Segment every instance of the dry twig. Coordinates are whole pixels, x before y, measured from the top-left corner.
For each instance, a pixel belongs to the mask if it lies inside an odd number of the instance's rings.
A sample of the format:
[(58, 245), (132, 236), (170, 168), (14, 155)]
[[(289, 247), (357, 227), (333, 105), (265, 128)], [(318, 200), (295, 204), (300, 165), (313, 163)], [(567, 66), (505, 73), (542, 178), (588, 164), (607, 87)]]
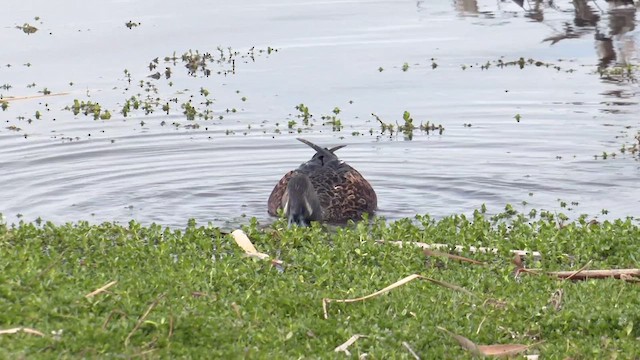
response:
[(89, 299), (90, 298), (96, 295), (106, 291), (108, 288), (118, 283), (116, 282), (118, 281), (112, 281), (97, 289), (92, 292), (85, 295), (85, 298)]
[(348, 356), (352, 355), (348, 349), (349, 345), (350, 346), (358, 340), (359, 338), (364, 337), (369, 337), (366, 335), (356, 334), (352, 336), (351, 336), (348, 340), (334, 349), (335, 352), (343, 352)]
[(160, 295), (147, 309), (143, 315), (139, 318), (136, 324), (132, 330), (127, 336), (124, 343), (125, 347), (128, 346), (131, 336), (137, 331), (151, 311), (159, 302), (160, 300), (164, 295)]
[(339, 303), (349, 303), (362, 301), (381, 295), (416, 279), (422, 279), (454, 290), (461, 291), (469, 295), (475, 296), (473, 293), (459, 286), (423, 276), (418, 274), (412, 274), (380, 290), (368, 295), (362, 297), (349, 299), (337, 299), (323, 298), (322, 302), (324, 318), (328, 320), (328, 304), (332, 302)]
[(0, 335), (10, 334), (14, 334), (22, 332), (33, 335), (35, 335), (43, 337), (45, 336), (45, 334), (37, 330), (31, 328), (21, 327), (17, 327), (15, 328), (0, 330)]

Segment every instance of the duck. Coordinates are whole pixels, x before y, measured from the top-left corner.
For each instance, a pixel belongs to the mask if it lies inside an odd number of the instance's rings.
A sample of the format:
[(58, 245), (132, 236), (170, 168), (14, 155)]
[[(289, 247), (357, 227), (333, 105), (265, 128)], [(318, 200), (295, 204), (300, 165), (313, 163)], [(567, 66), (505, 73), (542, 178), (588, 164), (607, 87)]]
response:
[(272, 216), (277, 216), (280, 209), (284, 210), (289, 225), (308, 226), (314, 221), (335, 224), (345, 223), (350, 220), (356, 221), (361, 219), (364, 214), (374, 215), (377, 208), (377, 196), (371, 184), (354, 168), (338, 158), (335, 152), (347, 145), (341, 145), (330, 148), (324, 148), (302, 138), (296, 139), (310, 147), (317, 152), (307, 161), (301, 164), (297, 169), (287, 172), (274, 187), (268, 199), (268, 213)]

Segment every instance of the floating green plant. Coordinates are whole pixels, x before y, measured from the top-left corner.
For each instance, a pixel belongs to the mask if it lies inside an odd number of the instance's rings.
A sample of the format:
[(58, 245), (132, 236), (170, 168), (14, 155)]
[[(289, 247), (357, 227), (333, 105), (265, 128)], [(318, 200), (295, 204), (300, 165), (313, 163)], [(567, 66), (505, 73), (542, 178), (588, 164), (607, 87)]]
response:
[(403, 124), (397, 126), (399, 132), (402, 132), (405, 137), (406, 138), (410, 140), (413, 138), (413, 132), (415, 128), (414, 124), (413, 123), (413, 119), (408, 111), (404, 111), (403, 114)]
[(184, 109), (183, 114), (185, 114), (187, 118), (187, 120), (194, 120), (197, 114), (197, 112), (190, 102), (186, 102), (181, 105), (181, 108)]
[(337, 131), (341, 131), (343, 127), (344, 127), (340, 118), (338, 118), (338, 113), (339, 115), (341, 111), (340, 108), (336, 107), (332, 110), (333, 115), (324, 115), (320, 118), (323, 120), (323, 125), (331, 125), (332, 127), (332, 131), (336, 132)]
[(503, 60), (505, 59), (489, 60), (483, 64), (479, 64), (471, 65), (465, 64), (461, 65), (461, 70), (466, 70), (469, 68), (473, 68), (474, 66), (482, 70), (488, 70), (493, 67), (502, 69), (512, 67), (516, 67), (520, 69), (523, 69), (530, 66), (541, 68), (548, 68), (553, 69), (557, 71), (563, 71), (569, 73), (575, 72), (575, 69), (565, 69), (558, 65), (533, 59), (532, 58), (526, 59), (523, 56), (515, 60), (507, 61)]
[(639, 65), (626, 63), (628, 64), (616, 64), (610, 67), (598, 67), (597, 72), (601, 78), (611, 81), (618, 82), (628, 82), (633, 83), (637, 82), (638, 77), (637, 74), (640, 69)]
[[(444, 127), (440, 124), (430, 123), (432, 122), (428, 121), (427, 122), (423, 124), (422, 122), (420, 125), (420, 130), (425, 132), (428, 134), (431, 132), (438, 132), (439, 135), (442, 135), (444, 131)], [(471, 126), (469, 123), (469, 127)]]
[(310, 119), (311, 119), (313, 115), (309, 112), (309, 108), (305, 105), (302, 103), (300, 104), (295, 106), (295, 109), (299, 111), (300, 113), (295, 116), (298, 118), (300, 118), (305, 126), (309, 126), (310, 124)]
[[(157, 57), (150, 60), (147, 66), (152, 73), (141, 79), (135, 79), (132, 73), (128, 69), (124, 69), (124, 81), (129, 85), (123, 89), (126, 97), (121, 104), (121, 108), (115, 111), (125, 117), (134, 116), (140, 112), (149, 115), (160, 111), (169, 116), (173, 109), (180, 109), (188, 120), (201, 119), (207, 120), (216, 118), (223, 120), (223, 115), (215, 114), (211, 107), (214, 103), (214, 99), (210, 98), (212, 91), (199, 85), (199, 99), (186, 87), (168, 97), (160, 95), (160, 88), (164, 83), (173, 87), (174, 82), (185, 78), (173, 76), (180, 69), (186, 69), (186, 75), (192, 77), (206, 77), (218, 74), (226, 76), (236, 73), (236, 65), (253, 61), (257, 58), (278, 51), (274, 48), (262, 49), (252, 48), (245, 52), (235, 51), (230, 48), (218, 47), (214, 52), (205, 52), (190, 50), (180, 55), (175, 52), (171, 56)], [(92, 114), (96, 118), (111, 116), (112, 112), (107, 115), (94, 109), (86, 110), (95, 104), (93, 100), (78, 100), (65, 108), (77, 115), (81, 113)], [(226, 113), (238, 113), (238, 108), (227, 108)], [(243, 95), (241, 99), (244, 103), (249, 99)], [(164, 66), (165, 71), (157, 71)], [(45, 87), (44, 94), (49, 92)], [(170, 76), (175, 78), (169, 81)], [(138, 89), (133, 89), (133, 84)], [(175, 102), (176, 106), (170, 105)]]
[[(107, 115), (105, 115), (108, 111), (103, 112), (100, 104), (95, 102), (89, 101), (81, 101), (75, 98), (72, 106), (68, 106), (63, 109), (72, 111), (74, 115), (78, 115), (81, 113), (86, 116), (92, 115), (95, 121)], [(110, 113), (108, 114), (110, 119)]]
[(391, 123), (385, 123), (379, 116), (374, 113), (370, 114), (380, 123), (381, 133), (381, 134), (385, 134), (385, 132), (389, 132), (389, 136), (393, 136), (394, 132), (395, 132), (394, 125)]
[(139, 22), (128, 21), (125, 25), (127, 28), (131, 29), (133, 28), (141, 25), (141, 23)]
[(23, 23), (25, 24), (21, 26), (16, 26), (16, 28), (21, 30), (25, 33), (28, 34), (32, 34), (38, 31), (38, 28), (27, 23)]

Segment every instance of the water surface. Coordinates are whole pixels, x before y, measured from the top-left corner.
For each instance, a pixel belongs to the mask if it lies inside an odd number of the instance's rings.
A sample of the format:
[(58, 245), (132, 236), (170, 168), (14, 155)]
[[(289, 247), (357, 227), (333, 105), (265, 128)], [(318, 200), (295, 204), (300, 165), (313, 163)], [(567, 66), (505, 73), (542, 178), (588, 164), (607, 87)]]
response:
[[(638, 155), (619, 151), (638, 143), (638, 85), (626, 76), (601, 76), (601, 72), (638, 63), (638, 35), (635, 6), (620, 2), (554, 2), (554, 7), (534, 1), (521, 6), (516, 2), (462, 1), (265, 1), (226, 2), (119, 1), (79, 2), (63, 7), (46, 1), (12, 2), (0, 15), (0, 38), (4, 48), (0, 60), (0, 95), (4, 98), (43, 95), (45, 87), (53, 95), (28, 99), (12, 99), (1, 115), (0, 142), (0, 210), (9, 222), (40, 217), (60, 223), (75, 220), (157, 223), (183, 227), (188, 218), (230, 227), (246, 221), (245, 216), (267, 221), (266, 201), (272, 188), (284, 173), (310, 158), (312, 151), (294, 138), (303, 137), (324, 146), (347, 144), (338, 154), (367, 177), (377, 191), (381, 215), (391, 220), (426, 212), (436, 217), (470, 212), (484, 204), (495, 213), (509, 203), (519, 210), (544, 209), (603, 217), (639, 216), (640, 198)], [(236, 52), (235, 63), (211, 63), (212, 76), (190, 76), (181, 60), (165, 62), (164, 57), (191, 51), (218, 54), (218, 47)], [(410, 112), (416, 125), (429, 122), (444, 126), (444, 133), (415, 131), (412, 138), (382, 132), (372, 112), (388, 123), (402, 123), (404, 110)], [(151, 114), (133, 110), (126, 118), (119, 112), (131, 96), (172, 101), (169, 116), (158, 108)], [(113, 114), (110, 120), (101, 120), (64, 110), (76, 100), (96, 102)], [(213, 119), (187, 120), (179, 105), (190, 100), (199, 110), (211, 109)], [(336, 107), (343, 129), (335, 131), (320, 117), (333, 115)], [(310, 126), (303, 125), (296, 106), (303, 103), (313, 115)], [(496, 64), (522, 59), (541, 63), (500, 67)], [(28, 22), (39, 30), (29, 35), (16, 27)], [(173, 69), (171, 79), (164, 79), (165, 67)], [(147, 77), (160, 71), (161, 79)], [(140, 26), (125, 27), (130, 20)], [(148, 67), (158, 57), (155, 70)], [(571, 210), (560, 208), (563, 201)]]

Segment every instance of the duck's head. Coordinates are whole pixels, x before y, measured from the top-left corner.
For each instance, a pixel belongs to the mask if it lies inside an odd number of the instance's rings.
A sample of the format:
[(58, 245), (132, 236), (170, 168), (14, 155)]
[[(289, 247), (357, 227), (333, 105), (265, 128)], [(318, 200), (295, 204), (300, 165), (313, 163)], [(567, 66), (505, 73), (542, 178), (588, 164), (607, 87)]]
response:
[(302, 173), (296, 173), (289, 179), (285, 193), (282, 199), (283, 208), (288, 219), (288, 226), (295, 224), (299, 226), (310, 226), (311, 221), (322, 221), (322, 209), (316, 192), (308, 176)]

